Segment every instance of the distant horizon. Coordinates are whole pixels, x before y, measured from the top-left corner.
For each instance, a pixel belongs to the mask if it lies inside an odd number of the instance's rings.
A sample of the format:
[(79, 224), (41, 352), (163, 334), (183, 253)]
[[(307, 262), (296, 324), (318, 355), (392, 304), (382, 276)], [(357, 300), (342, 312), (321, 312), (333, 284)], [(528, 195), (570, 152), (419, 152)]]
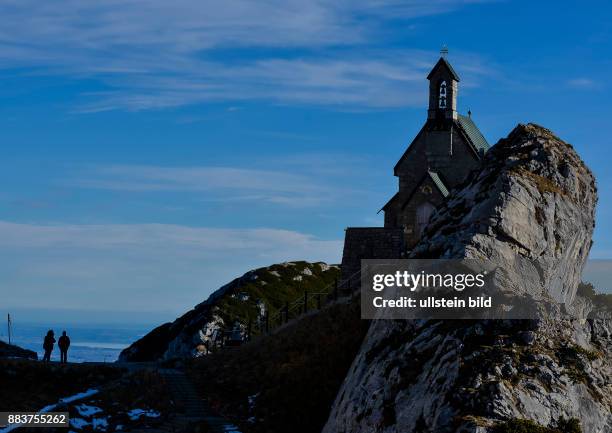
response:
[[(9, 309), (0, 306), (0, 312), (2, 319), (0, 323), (0, 338), (5, 333), (3, 322), (9, 312), (14, 319), (26, 324), (44, 324), (56, 323), (77, 324), (84, 327), (93, 327), (114, 325), (118, 327), (129, 326), (138, 327), (157, 326), (174, 320), (193, 308), (200, 302), (204, 302), (210, 295), (208, 295), (197, 303), (174, 310), (151, 310), (145, 311), (85, 309), (53, 308), (25, 308), (21, 307)], [(602, 293), (612, 294), (612, 259), (589, 259), (586, 264), (582, 279), (583, 282), (592, 283), (597, 290)]]
[(29, 325), (43, 325), (48, 324), (64, 325), (77, 324), (81, 326), (94, 328), (101, 326), (132, 327), (136, 328), (160, 325), (173, 320), (177, 317), (173, 314), (182, 314), (188, 310), (178, 313), (167, 311), (128, 311), (73, 309), (51, 308), (20, 308), (8, 309), (4, 307), (0, 307), (1, 318), (0, 323), (0, 336), (6, 334), (7, 314), (10, 314), (15, 327), (19, 323)]
[[(151, 331), (151, 327), (144, 325), (139, 326), (132, 324), (119, 326), (113, 323), (96, 325), (79, 323), (64, 324), (60, 326), (56, 323), (25, 323), (19, 320), (14, 326), (11, 343), (19, 347), (37, 352), (38, 358), (42, 360), (43, 352), (42, 342), (48, 329), (55, 330), (56, 339), (65, 329), (71, 340), (69, 358), (71, 362), (86, 362), (90, 361), (105, 362), (113, 362), (117, 359), (120, 352), (134, 342)], [(8, 344), (8, 337), (5, 329), (0, 326), (0, 340)], [(51, 359), (57, 361), (59, 357), (59, 351), (56, 346)]]

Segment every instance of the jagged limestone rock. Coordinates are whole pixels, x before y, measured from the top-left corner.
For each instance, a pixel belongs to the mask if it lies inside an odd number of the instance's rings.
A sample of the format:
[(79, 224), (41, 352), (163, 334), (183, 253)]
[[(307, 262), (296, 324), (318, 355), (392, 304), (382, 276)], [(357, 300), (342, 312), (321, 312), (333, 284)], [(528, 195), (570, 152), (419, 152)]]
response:
[(484, 258), (512, 270), (516, 257), (529, 259), (535, 265), (531, 270), (524, 267), (528, 260), (521, 260), (523, 280), (527, 279), (532, 284), (524, 285), (536, 295), (545, 290), (557, 302), (570, 304), (573, 300), (590, 247), (594, 224), (594, 214), (597, 197), (594, 177), (570, 145), (558, 139), (549, 130), (530, 124), (519, 126), (487, 152), (482, 166), (442, 207), (432, 218), (423, 238), (411, 255), (414, 257), (455, 258)]
[[(528, 293), (547, 305), (540, 319), (529, 321), (374, 321), (336, 399), (323, 433), (399, 432), (404, 433), (487, 432), (498, 422), (519, 418), (531, 419), (542, 425), (554, 425), (562, 418), (578, 418), (585, 433), (612, 433), (612, 364), (611, 321), (605, 318), (585, 319), (592, 307), (588, 300), (576, 296), (576, 291), (591, 244), (597, 196), (594, 177), (571, 146), (537, 125), (520, 125), (487, 153), (480, 169), (455, 191), (432, 218), (423, 238), (411, 254), (414, 258), (486, 258), (508, 268), (508, 281), (521, 281), (513, 289)], [(533, 264), (532, 268), (516, 267), (523, 257)]]

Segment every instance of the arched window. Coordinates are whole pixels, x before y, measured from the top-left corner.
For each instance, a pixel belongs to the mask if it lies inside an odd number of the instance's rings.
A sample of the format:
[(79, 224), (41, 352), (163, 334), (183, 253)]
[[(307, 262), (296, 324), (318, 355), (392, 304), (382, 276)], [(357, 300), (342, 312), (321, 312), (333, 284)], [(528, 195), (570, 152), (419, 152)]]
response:
[(447, 107), (447, 86), (446, 81), (442, 81), (440, 84), (439, 89), (439, 108), (444, 109)]
[(435, 209), (435, 208), (430, 202), (426, 202), (418, 206), (416, 213), (416, 222), (417, 234), (419, 238), (420, 238), (426, 225), (428, 224), (429, 220)]

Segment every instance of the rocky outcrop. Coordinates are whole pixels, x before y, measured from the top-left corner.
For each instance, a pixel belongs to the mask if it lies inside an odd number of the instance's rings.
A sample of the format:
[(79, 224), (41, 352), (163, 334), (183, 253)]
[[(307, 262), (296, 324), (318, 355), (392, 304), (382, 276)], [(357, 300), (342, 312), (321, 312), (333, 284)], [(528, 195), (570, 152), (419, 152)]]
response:
[(0, 342), (0, 358), (16, 358), (37, 360), (37, 356), (36, 352), (19, 347), (14, 345), (10, 345), (1, 341)]
[[(507, 269), (508, 283), (521, 282), (509, 288), (538, 299), (544, 305), (538, 320), (522, 321), (392, 321), (384, 320), (374, 321), (339, 393), (323, 433), (400, 432), (404, 433), (445, 432), (488, 432), (502, 423), (518, 419), (528, 419), (545, 426), (555, 426), (576, 417), (585, 433), (612, 432), (612, 322), (602, 313), (588, 319), (593, 302), (576, 294), (581, 273), (589, 251), (594, 224), (594, 210), (597, 198), (594, 177), (572, 147), (536, 124), (520, 125), (488, 152), (480, 169), (455, 191), (432, 218), (423, 238), (411, 255), (416, 258), (486, 258)], [(533, 265), (526, 267), (516, 265), (527, 261)]]
[[(596, 190), (594, 177), (571, 146), (555, 137), (550, 131), (533, 125), (521, 125), (486, 154), (482, 169), (475, 173), (461, 189), (455, 193), (432, 219), (422, 240), (412, 253), (412, 257), (455, 258), (485, 258), (502, 267), (516, 272), (516, 258), (526, 258), (520, 264), (532, 261), (535, 265), (529, 269), (519, 269), (523, 278), (515, 279), (535, 296), (545, 293), (558, 302), (570, 304), (574, 297), (591, 244), (596, 200)], [(514, 290), (522, 290), (515, 284)]]
[(269, 309), (277, 310), (292, 301), (303, 295), (304, 290), (315, 291), (331, 284), (340, 274), (339, 267), (320, 262), (314, 263), (299, 261), (278, 264), (250, 271), (228, 283), (210, 295), (208, 299), (172, 322), (159, 326), (121, 352), (119, 362), (149, 361), (196, 357), (205, 355), (222, 337), (222, 331), (231, 329), (236, 325), (243, 334), (249, 319), (253, 324), (262, 319)]

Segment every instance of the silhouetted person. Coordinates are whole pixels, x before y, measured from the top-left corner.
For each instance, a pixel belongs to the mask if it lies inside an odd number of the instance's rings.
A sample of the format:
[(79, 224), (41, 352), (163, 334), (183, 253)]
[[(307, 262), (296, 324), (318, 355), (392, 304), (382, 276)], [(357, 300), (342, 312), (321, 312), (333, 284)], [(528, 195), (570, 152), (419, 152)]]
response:
[(43, 359), (44, 362), (49, 362), (52, 350), (53, 350), (54, 344), (56, 341), (54, 337), (54, 333), (53, 330), (49, 330), (46, 335), (44, 339), (43, 346), (43, 348), (45, 352)]
[(62, 334), (58, 341), (58, 346), (60, 350), (60, 362), (65, 363), (67, 363), (67, 352), (70, 345), (70, 339), (67, 335), (65, 330)]

